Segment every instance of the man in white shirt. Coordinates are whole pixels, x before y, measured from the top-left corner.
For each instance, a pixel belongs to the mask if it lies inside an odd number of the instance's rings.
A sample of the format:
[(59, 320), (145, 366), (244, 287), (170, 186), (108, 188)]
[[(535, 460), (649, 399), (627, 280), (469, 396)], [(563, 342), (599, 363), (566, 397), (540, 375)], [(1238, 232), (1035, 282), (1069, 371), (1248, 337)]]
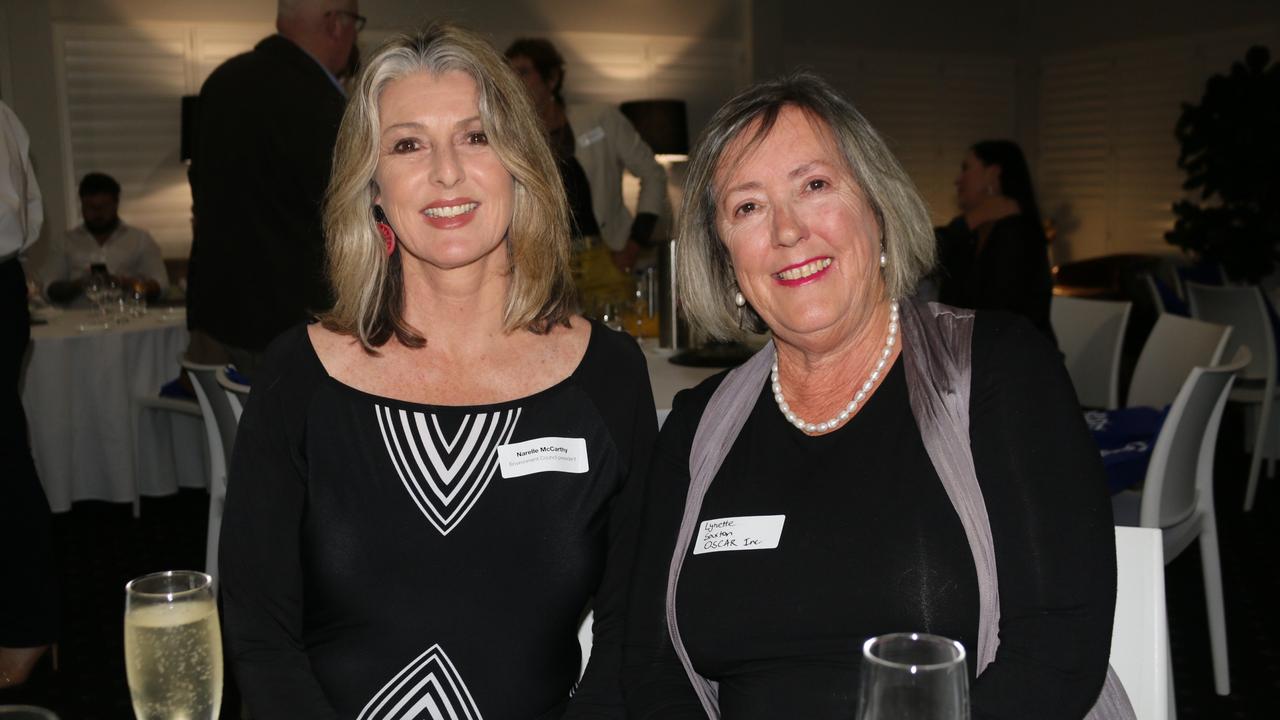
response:
[(62, 246), (51, 252), (39, 275), (47, 294), (52, 301), (62, 303), (74, 301), (82, 295), (87, 280), (95, 272), (107, 273), (126, 289), (141, 287), (150, 299), (156, 297), (168, 287), (168, 277), (159, 246), (147, 231), (124, 224), (118, 214), (120, 186), (114, 178), (101, 173), (88, 173), (81, 181), (79, 191), (83, 223), (67, 232)]

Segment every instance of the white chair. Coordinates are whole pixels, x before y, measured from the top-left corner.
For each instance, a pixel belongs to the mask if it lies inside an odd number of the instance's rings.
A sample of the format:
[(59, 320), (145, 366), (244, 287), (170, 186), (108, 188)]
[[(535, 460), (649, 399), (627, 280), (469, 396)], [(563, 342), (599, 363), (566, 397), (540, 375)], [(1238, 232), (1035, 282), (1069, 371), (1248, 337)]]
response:
[(216, 376), (222, 366), (200, 364), (184, 359), (181, 364), (191, 378), (205, 422), (209, 451), (210, 471), (209, 475), (210, 503), (206, 550), (206, 573), (217, 578), (218, 541), (222, 516), (225, 504), (228, 470), (237, 422), (226, 394), (217, 383)]
[(251, 386), (233, 380), (228, 373), (228, 367), (221, 367), (216, 374), (216, 381), (225, 393), (231, 408), (233, 416), (238, 426), (244, 407), (251, 390)]
[(1159, 289), (1156, 278), (1150, 273), (1145, 273), (1141, 276), (1143, 285), (1148, 295), (1150, 301), (1158, 316), (1169, 311), (1165, 305), (1164, 298)]
[(580, 647), (580, 667), (578, 679), (581, 680), (589, 661), (590, 656), (593, 644), (593, 619), (594, 615), (593, 611), (589, 611), (580, 623), (578, 630), (577, 637)]
[(1231, 354), (1237, 346), (1248, 346), (1254, 361), (1239, 373), (1239, 378), (1231, 395), (1231, 401), (1250, 406), (1250, 417), (1253, 433), (1245, 432), (1246, 448), (1252, 456), (1247, 478), (1244, 511), (1250, 511), (1254, 503), (1262, 460), (1269, 446), (1268, 431), (1271, 426), (1277, 388), (1277, 362), (1272, 324), (1260, 289), (1256, 287), (1216, 287), (1188, 283), (1187, 288), (1192, 316), (1210, 322), (1232, 325), (1234, 329), (1226, 352)]
[(1109, 663), (1119, 678), (1139, 720), (1163, 720), (1174, 716), (1173, 691), (1164, 588), (1162, 535), (1157, 529), (1117, 526), (1115, 530), (1117, 562), (1117, 594)]
[(1145, 344), (1136, 364), (1128, 392), (1127, 407), (1144, 406), (1160, 408), (1171, 404), (1193, 368), (1199, 366), (1210, 366), (1219, 364), (1232, 329), (1228, 327), (1163, 313), (1157, 320)]
[(1119, 407), (1119, 376), (1122, 344), (1132, 308), (1132, 302), (1083, 299), (1064, 296), (1053, 296), (1051, 308), (1051, 323), (1080, 404), (1084, 407), (1114, 409)]
[[(157, 395), (136, 396), (132, 402), (132, 431), (134, 454), (137, 467), (134, 474), (135, 490), (133, 505), (133, 517), (140, 517), (143, 468), (148, 464), (143, 459), (151, 453), (144, 452), (143, 434), (143, 414), (148, 412), (176, 415), (184, 415), (202, 419), (202, 412), (197, 402)], [(172, 424), (168, 429), (168, 433), (162, 433), (160, 427), (153, 423), (148, 426), (160, 437), (169, 437), (173, 431)], [(153, 444), (151, 451), (157, 450)], [(151, 442), (156, 442), (154, 437)]]
[(1241, 348), (1232, 362), (1223, 366), (1194, 368), (1179, 392), (1157, 437), (1141, 492), (1127, 491), (1112, 498), (1116, 524), (1159, 529), (1162, 533), (1165, 562), (1173, 560), (1194, 541), (1199, 540), (1216, 692), (1221, 695), (1230, 695), (1230, 687), (1225, 614), (1214, 504), (1213, 464), (1221, 417), (1236, 374), (1251, 362), (1248, 348)]

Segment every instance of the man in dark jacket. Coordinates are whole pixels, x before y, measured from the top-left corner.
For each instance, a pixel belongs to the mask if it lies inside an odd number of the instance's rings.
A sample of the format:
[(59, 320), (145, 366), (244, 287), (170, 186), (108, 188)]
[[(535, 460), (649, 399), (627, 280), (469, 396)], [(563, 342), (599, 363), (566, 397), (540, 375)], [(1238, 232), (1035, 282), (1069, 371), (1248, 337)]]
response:
[(329, 177), (331, 159), (346, 98), (337, 77), (351, 66), (357, 34), (364, 24), (356, 0), (278, 0), (277, 34), (266, 38), (251, 51), (227, 60), (210, 75), (201, 89), (195, 142), (189, 177), (193, 191), (195, 224), (188, 280), (188, 323), (193, 335), (188, 357), (203, 362), (234, 362), (242, 373), (251, 376), (263, 350), (278, 333), (331, 304), (325, 279), (321, 205)]

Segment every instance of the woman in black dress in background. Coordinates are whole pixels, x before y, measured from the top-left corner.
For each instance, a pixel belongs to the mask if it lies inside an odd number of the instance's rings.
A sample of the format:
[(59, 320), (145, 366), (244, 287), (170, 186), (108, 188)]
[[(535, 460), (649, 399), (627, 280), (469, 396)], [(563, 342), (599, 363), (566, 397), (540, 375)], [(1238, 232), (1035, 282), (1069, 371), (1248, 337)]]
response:
[(1050, 323), (1050, 307), (1053, 285), (1047, 245), (1027, 163), (1018, 144), (1007, 140), (986, 140), (972, 146), (962, 162), (960, 173), (955, 182), (961, 214), (945, 227), (938, 229), (940, 276), (939, 301), (957, 307), (1004, 310), (1025, 316), (1037, 329), (1057, 345)]

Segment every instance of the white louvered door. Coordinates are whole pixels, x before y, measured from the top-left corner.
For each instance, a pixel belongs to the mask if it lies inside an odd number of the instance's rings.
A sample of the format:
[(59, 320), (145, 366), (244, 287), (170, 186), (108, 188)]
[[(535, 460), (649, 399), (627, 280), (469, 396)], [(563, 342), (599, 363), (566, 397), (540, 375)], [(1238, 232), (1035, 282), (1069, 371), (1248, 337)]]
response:
[(1016, 64), (1012, 58), (963, 55), (873, 52), (852, 52), (846, 47), (791, 46), (785, 49), (786, 67), (811, 69), (845, 94), (868, 120), (882, 134), (928, 204), (935, 224), (944, 224), (957, 214), (953, 182), (967, 148), (981, 139), (1012, 138), (1015, 124)]
[(1185, 196), (1180, 187), (1186, 175), (1176, 165), (1180, 148), (1173, 132), (1184, 102), (1199, 102), (1209, 76), (1227, 71), (1233, 61), (1241, 59), (1249, 46), (1275, 36), (1276, 28), (1255, 28), (1237, 31), (1148, 41), (1045, 56), (1042, 60), (1040, 83), (1040, 140), (1039, 187), (1046, 216), (1053, 217), (1068, 248), (1071, 260), (1116, 253), (1177, 253), (1163, 237), (1173, 224), (1172, 204)]

